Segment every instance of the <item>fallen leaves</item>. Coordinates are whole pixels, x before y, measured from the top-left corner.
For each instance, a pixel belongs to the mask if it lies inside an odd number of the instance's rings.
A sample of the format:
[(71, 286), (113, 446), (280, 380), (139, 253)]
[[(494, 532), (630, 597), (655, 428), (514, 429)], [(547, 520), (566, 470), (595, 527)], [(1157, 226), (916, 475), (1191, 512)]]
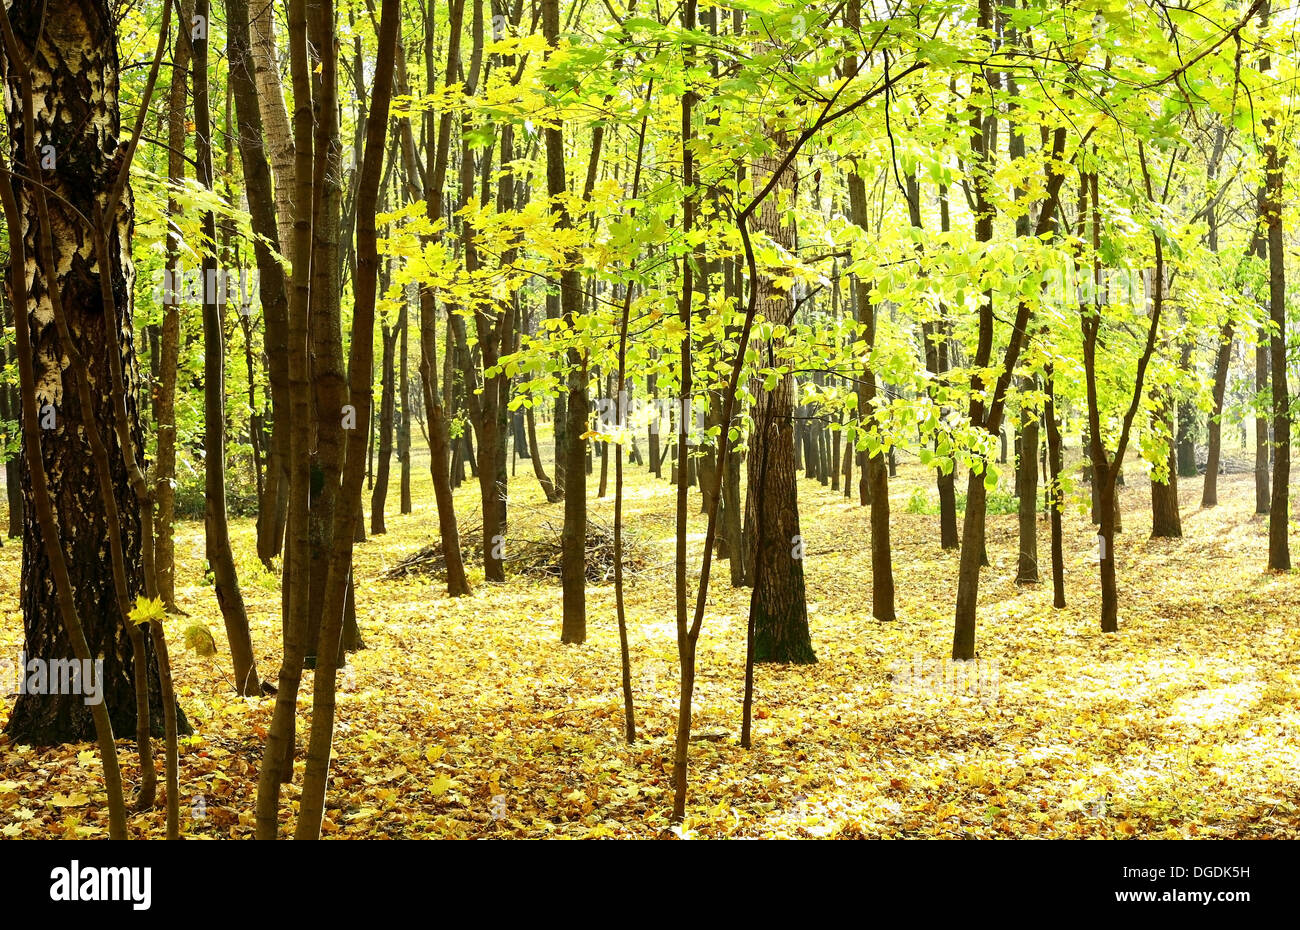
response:
[[(1118, 543), (1122, 620), (1118, 637), (1099, 634), (1092, 528), (1072, 510), (1067, 517), (1067, 609), (1053, 610), (1050, 587), (1015, 585), (1015, 516), (992, 517), (977, 634), (981, 661), (997, 667), (995, 694), (945, 671), (957, 557), (939, 550), (936, 518), (905, 512), (908, 495), (931, 480), (928, 470), (905, 464), (891, 486), (899, 621), (882, 625), (864, 613), (870, 592), (866, 513), (813, 481), (799, 483), (816, 666), (758, 666), (752, 750), (738, 747), (748, 589), (732, 589), (717, 566), (699, 647), (687, 823), (669, 830), (678, 668), (672, 612), (672, 486), (628, 467), (627, 526), (641, 537), (647, 565), (628, 585), (627, 608), (639, 742), (624, 743), (613, 591), (607, 584), (588, 587), (588, 644), (561, 646), (558, 584), (510, 574), (505, 584), (486, 584), (472, 561), (473, 596), (448, 599), (435, 578), (379, 576), (428, 542), (436, 521), (426, 472), (416, 467), (415, 514), (388, 516), (389, 533), (357, 545), (357, 609), (366, 648), (341, 671), (326, 837), (1000, 837), (1097, 837), (1296, 836), (1300, 817), (1300, 688), (1297, 684), (1300, 602), (1296, 577), (1264, 574), (1265, 527), (1253, 519), (1249, 476), (1223, 478), (1218, 509), (1184, 509), (1185, 541), (1147, 542), (1145, 487), (1125, 489), (1125, 533)], [(182, 824), (191, 836), (246, 837), (253, 833), (252, 805), (272, 700), (237, 697), (228, 680), (228, 649), (219, 642), (215, 659), (193, 647), (174, 656), (180, 700), (198, 733), (181, 744)], [(0, 748), (0, 836), (101, 836), (106, 822), (98, 755), (92, 746)], [(245, 585), (260, 673), (271, 678), (280, 658), (279, 599), (275, 586)], [(538, 538), (558, 517), (523, 473), (512, 484), (511, 532)], [(197, 623), (219, 629), (220, 616), (196, 564), (182, 562), (180, 599)], [(286, 826), (298, 795), (311, 700), (310, 671), (299, 696), (299, 755), (280, 815)], [(240, 569), (258, 579), (251, 520), (232, 526)], [(16, 598), (18, 547), (0, 548), (0, 591)], [(160, 809), (131, 816), (135, 835), (164, 835)], [(128, 790), (139, 781), (134, 748), (126, 739), (118, 744)], [(0, 633), (0, 650), (16, 655), (22, 632), (12, 617)], [(456, 493), (465, 522), (473, 523), (477, 489), (468, 483)], [(698, 559), (704, 523), (691, 507), (691, 558)], [(915, 667), (940, 670), (901, 687), (898, 676)], [(591, 501), (594, 515), (608, 522), (612, 500)]]

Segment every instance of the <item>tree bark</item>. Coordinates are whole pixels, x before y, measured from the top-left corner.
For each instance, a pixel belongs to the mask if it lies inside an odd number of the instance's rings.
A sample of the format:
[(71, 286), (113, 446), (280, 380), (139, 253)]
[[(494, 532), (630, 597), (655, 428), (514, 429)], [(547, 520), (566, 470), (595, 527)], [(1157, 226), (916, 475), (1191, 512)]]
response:
[(263, 755), (255, 809), (257, 838), (267, 840), (277, 838), (280, 783), (292, 777), (297, 701), (306, 649), (310, 572), (309, 512), (310, 508), (311, 391), (307, 351), (312, 252), (312, 92), (307, 44), (307, 0), (289, 0), (289, 45), (294, 94), (295, 171), (292, 286), (289, 304), (289, 392), (292, 416), (290, 431), (290, 489), (282, 583), (282, 619), (283, 657), (279, 673), (276, 704)]
[[(445, 399), (439, 388), (437, 341), (437, 307), (433, 290), (423, 285), (419, 290), (420, 312), (420, 370), (423, 399), (429, 428), (430, 464), (437, 508), (441, 543), (446, 567), (446, 583), (449, 596), (462, 596), (470, 593), (463, 562), (451, 483), (451, 443), (448, 410), (444, 400), (449, 403), (453, 387), (449, 378), (445, 379)], [(426, 216), (435, 227), (442, 218), (446, 176), (450, 154), (451, 112), (439, 114), (435, 131), (431, 115), (426, 113), (426, 175), (430, 179), (425, 189)], [(456, 83), (460, 65), (460, 45), (465, 0), (450, 0), (444, 87)], [(434, 50), (434, 18), (427, 17), (425, 34), (426, 80), (432, 87), (437, 78)]]
[(1166, 459), (1166, 477), (1159, 481), (1153, 469), (1151, 484), (1152, 508), (1152, 538), (1182, 538), (1182, 531), (1178, 498), (1178, 454), (1176, 437), (1172, 428), (1172, 407), (1166, 391), (1162, 389), (1156, 397), (1157, 405), (1153, 415), (1153, 421), (1158, 422), (1162, 431), (1169, 435), (1169, 453)]
[[(755, 662), (810, 663), (816, 661), (808, 624), (803, 561), (804, 551), (797, 500), (797, 476), (793, 442), (794, 378), (788, 373), (780, 376), (774, 389), (767, 390), (759, 378), (752, 384), (754, 432), (750, 440), (746, 509), (747, 535), (752, 539), (747, 560), (754, 589), (750, 604)], [(794, 190), (795, 171), (778, 156), (762, 155), (754, 171), (754, 187), (759, 190), (779, 171), (773, 195), (761, 207), (756, 224), (770, 239), (793, 252), (793, 229), (787, 224), (778, 204)], [(797, 304), (776, 288), (769, 271), (758, 278), (758, 312), (771, 324), (790, 326)], [(784, 341), (775, 337), (764, 342), (759, 349), (766, 367), (779, 367), (778, 354)]]
[[(586, 640), (585, 563), (586, 520), (586, 442), (582, 437), (588, 424), (587, 359), (577, 348), (569, 348), (566, 353), (566, 391), (563, 417), (557, 409), (556, 429), (558, 456), (558, 479), (564, 487), (565, 510), (562, 534), (562, 642), (580, 644)], [(563, 123), (557, 120), (545, 130), (547, 191), (556, 215), (556, 227), (562, 229), (573, 227), (573, 220), (561, 202), (567, 190), (563, 144)], [(559, 307), (567, 327), (572, 327), (581, 310), (582, 294), (576, 255), (566, 255), (560, 277)], [(545, 41), (552, 49), (558, 45), (559, 27), (559, 0), (542, 0), (541, 16)]]
[[(203, 275), (205, 511), (206, 555), (213, 573), (215, 592), (225, 625), (234, 668), (236, 693), (248, 696), (260, 694), (261, 683), (256, 670), (250, 631), (230, 542), (225, 492), (225, 352), (222, 313), (225, 304), (217, 286), (219, 273), (216, 253), (210, 248), (204, 254), (201, 265)], [(195, 120), (196, 171), (199, 183), (207, 190), (214, 190), (208, 70), (209, 27), (205, 25), (193, 39), (193, 76)], [(216, 243), (216, 215), (209, 211), (203, 215), (202, 224), (209, 243)], [(210, 23), (210, 0), (196, 0), (195, 17)]]
[(253, 73), (265, 136), (265, 147), (268, 152), (274, 181), (276, 221), (279, 243), (286, 248), (293, 240), (295, 218), (296, 154), (280, 74), (280, 61), (275, 32), (274, 13), (277, 4), (261, 1), (251, 5), (250, 39), (254, 68)]
[(386, 534), (384, 509), (386, 501), (393, 450), (393, 430), (395, 391), (395, 357), (396, 343), (400, 334), (399, 330), (392, 330), (385, 324), (382, 329), (383, 353), (381, 367), (382, 382), (378, 445), (378, 459), (371, 499), (371, 535)]
[[(174, 533), (176, 468), (176, 393), (180, 344), (179, 290), (182, 275), (180, 234), (169, 224), (167, 239), (163, 316), (160, 337), (159, 378), (154, 406), (157, 429), (157, 460), (155, 464), (155, 570), (160, 596), (169, 612), (175, 610), (175, 578)], [(175, 191), (185, 178), (186, 103), (191, 52), (190, 36), (194, 0), (183, 0), (179, 7), (178, 31), (173, 53), (173, 68), (168, 107), (168, 161), (169, 183)], [(176, 217), (181, 211), (181, 206), (174, 194), (168, 200), (168, 217)]]
[[(1267, 241), (1270, 323), (1269, 350), (1271, 374), (1271, 393), (1273, 469), (1269, 513), (1269, 569), (1277, 571), (1289, 571), (1291, 567), (1288, 536), (1289, 524), (1290, 420), (1287, 375), (1287, 329), (1284, 232), (1282, 218), (1286, 156), (1279, 151), (1275, 119), (1264, 119), (1266, 178), (1258, 210), (1267, 229)], [(1271, 8), (1266, 1), (1260, 15), (1266, 26)], [(1268, 72), (1272, 63), (1266, 54), (1260, 64), (1260, 71)]]
[[(18, 344), (20, 368), (30, 361), (34, 404), (43, 426), (38, 437), (24, 433), (24, 518), (21, 600), (26, 659), (103, 658), (102, 703), (88, 705), (81, 694), (19, 694), (5, 728), (13, 742), (43, 745), (92, 740), (111, 721), (111, 733), (135, 733), (137, 717), (135, 660), (130, 637), (122, 621), (113, 573), (104, 571), (104, 546), (109, 533), (108, 505), (94, 480), (96, 464), (84, 437), (88, 423), (97, 427), (106, 445), (128, 594), (131, 599), (147, 591), (142, 505), (131, 485), (121, 435), (128, 436), (134, 449), (145, 447), (139, 419), (139, 377), (134, 347), (131, 244), (134, 215), (129, 185), (107, 227), (111, 259), (108, 285), (115, 298), (110, 321), (93, 243), (81, 220), (107, 208), (124, 144), (118, 105), (119, 62), (114, 21), (104, 0), (65, 0), (46, 9), (14, 6), (8, 13), (20, 57), (30, 63), (31, 133), (24, 124), (22, 75), (10, 54), (1, 55), (11, 154), (21, 176), (38, 179), (51, 196), (36, 198), (32, 184), (14, 176), (15, 204), (24, 222), (8, 216), (10, 237), (21, 235), (26, 276), (21, 314), (10, 277), (17, 327), (27, 326)], [(87, 410), (65, 372), (73, 347), (63, 346), (56, 325), (51, 291), (57, 292), (68, 330), (79, 335), (91, 403)], [(164, 716), (157, 656), (146, 646), (151, 730), (161, 736)], [(125, 381), (126, 424), (117, 422), (110, 355), (115, 345)], [(50, 262), (38, 256), (42, 228), (37, 199), (47, 203)], [(53, 168), (30, 164), (25, 150), (40, 152), (47, 141), (55, 147)], [(41, 30), (42, 14), (57, 18), (61, 28)], [(40, 476), (32, 474), (32, 455), (40, 454)], [(108, 715), (97, 728), (96, 714), (102, 706)]]
[[(1036, 584), (1040, 581), (1037, 533), (1037, 512), (1039, 425), (1037, 410), (1029, 409), (1021, 412), (1021, 421), (1018, 449), (1017, 475), (1019, 549), (1016, 582), (1023, 584)], [(1028, 387), (1031, 382), (1025, 382), (1024, 387)]]
[(284, 238), (278, 221), (270, 167), (263, 142), (263, 125), (253, 73), (254, 59), (250, 44), (248, 0), (230, 0), (227, 8), (230, 81), (238, 117), (238, 138), (252, 228), (259, 238), (254, 243), (259, 292), (265, 326), (264, 343), (272, 408), (272, 424), (267, 473), (267, 506), (258, 507), (258, 556), (265, 564), (282, 551), (289, 492), (290, 418), (288, 355), (288, 300), (284, 270), (275, 253), (286, 251), (290, 241)]
[(1217, 505), (1217, 480), (1221, 459), (1222, 425), (1226, 387), (1233, 347), (1233, 322), (1225, 323), (1219, 334), (1219, 343), (1216, 355), (1212, 393), (1213, 399), (1213, 408), (1207, 424), (1207, 455), (1202, 497), (1202, 507), (1211, 507)]
[(340, 264), (342, 149), (338, 103), (338, 48), (333, 0), (312, 0), (308, 8), (308, 40), (315, 53), (312, 77), (314, 114), (312, 232), (313, 239), (309, 315), (310, 378), (313, 390), (315, 453), (312, 458), (313, 490), (310, 505), (310, 595), (305, 660), (310, 669), (319, 659), (317, 645), (324, 607), (327, 568), (332, 548), (347, 433), (360, 427), (355, 410), (344, 411), (349, 402), (344, 364), (341, 319), (341, 268)]

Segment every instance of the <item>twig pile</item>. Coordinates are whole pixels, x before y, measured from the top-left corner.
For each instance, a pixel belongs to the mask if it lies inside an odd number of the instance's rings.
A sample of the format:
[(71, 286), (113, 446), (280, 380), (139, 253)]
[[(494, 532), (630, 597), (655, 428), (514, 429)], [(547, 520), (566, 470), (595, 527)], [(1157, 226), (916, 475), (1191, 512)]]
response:
[[(561, 529), (546, 523), (549, 535), (542, 539), (524, 541), (512, 552), (507, 551), (507, 563), (513, 565), (516, 572), (530, 577), (559, 579), (561, 575), (562, 557)], [(585, 550), (585, 576), (588, 584), (613, 584), (615, 569), (614, 527), (589, 519), (586, 527)], [(639, 572), (645, 567), (646, 561), (638, 541), (625, 528), (623, 534), (623, 568), (625, 579)]]
[[(440, 538), (403, 558), (395, 565), (381, 572), (379, 577), (386, 580), (401, 579), (416, 575), (445, 576), (446, 563)], [(462, 557), (467, 562), (482, 558), (482, 525), (459, 528)]]
[[(543, 538), (521, 540), (512, 545), (507, 541), (505, 559), (508, 571), (529, 577), (559, 580), (561, 576), (562, 556), (562, 533), (560, 528), (547, 523), (544, 527), (548, 534)], [(612, 526), (588, 519), (586, 536), (586, 581), (592, 584), (608, 584), (613, 582), (615, 563), (614, 535)], [(391, 580), (415, 576), (445, 576), (446, 565), (440, 539), (403, 558), (395, 565), (379, 574), (381, 578)], [(636, 537), (625, 530), (623, 536), (623, 568), (625, 577), (633, 576), (646, 568), (646, 558)], [(461, 529), (462, 557), (469, 563), (483, 560), (481, 525)]]

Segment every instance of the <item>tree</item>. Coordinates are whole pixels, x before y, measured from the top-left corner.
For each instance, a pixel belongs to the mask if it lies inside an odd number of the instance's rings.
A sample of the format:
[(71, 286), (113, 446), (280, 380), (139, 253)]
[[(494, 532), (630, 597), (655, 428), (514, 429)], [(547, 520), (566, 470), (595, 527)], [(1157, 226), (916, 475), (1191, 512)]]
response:
[[(178, 292), (183, 275), (180, 252), (182, 243), (178, 230), (172, 228), (167, 236), (164, 311), (160, 337), (159, 377), (154, 398), (154, 414), (158, 436), (155, 469), (154, 495), (157, 507), (155, 517), (155, 562), (160, 595), (169, 610), (175, 610), (175, 563), (174, 540), (177, 428), (176, 396), (180, 347), (180, 302)], [(186, 167), (185, 149), (189, 67), (191, 51), (190, 35), (193, 0), (184, 0), (179, 5), (179, 20), (173, 50), (173, 71), (168, 103), (168, 181), (173, 191), (178, 191), (185, 177)], [(183, 210), (174, 192), (166, 204), (168, 218), (178, 217)]]
[[(758, 312), (772, 328), (758, 349), (765, 374), (752, 385), (754, 430), (747, 464), (746, 535), (752, 540), (747, 557), (753, 589), (750, 610), (756, 661), (808, 663), (816, 661), (809, 631), (803, 567), (804, 546), (800, 531), (793, 435), (794, 379), (778, 359), (782, 341), (777, 327), (790, 327), (796, 305), (790, 295), (776, 288), (774, 268), (760, 276), (758, 284)], [(757, 214), (757, 228), (774, 244), (787, 252), (793, 251), (793, 233), (782, 209), (794, 192), (794, 167), (777, 153), (760, 156), (752, 181), (757, 191), (775, 180), (772, 192)], [(783, 151), (782, 139), (776, 138), (776, 153)]]
[[(557, 407), (556, 426), (557, 458), (557, 478), (563, 487), (565, 504), (562, 538), (562, 575), (563, 597), (562, 643), (581, 644), (586, 640), (585, 557), (586, 533), (586, 434), (588, 420), (587, 359), (578, 348), (570, 348), (566, 354), (567, 375), (563, 409)], [(556, 218), (557, 231), (572, 228), (575, 222), (564, 202), (567, 190), (564, 159), (564, 126), (561, 120), (545, 130), (547, 192)], [(567, 328), (572, 328), (581, 312), (582, 289), (580, 272), (576, 265), (577, 255), (566, 255), (559, 282), (559, 310)], [(559, 46), (559, 0), (542, 0), (541, 17), (545, 41), (553, 50)]]
[[(985, 521), (989, 486), (997, 482), (986, 453), (979, 456), (970, 472), (963, 526), (955, 613), (952, 657), (956, 662), (975, 658), (975, 625), (981, 562), (985, 562)], [(1023, 295), (1017, 300), (1017, 308), (1000, 369), (992, 384), (979, 374), (969, 402), (968, 418), (972, 426), (995, 438), (1000, 433), (1009, 385), (1026, 339), (1035, 304)], [(976, 241), (985, 242), (992, 240), (993, 220), (989, 198), (992, 160), (988, 132), (992, 128), (979, 108), (974, 108), (970, 117), (972, 155), (975, 160), (973, 186), (975, 193)], [(1061, 167), (1067, 134), (1063, 126), (1043, 136), (1040, 156), (1043, 166), (1043, 187), (1045, 191), (1033, 231), (1035, 238), (1053, 237), (1056, 227), (1056, 215), (1064, 173)], [(994, 323), (993, 292), (985, 291), (979, 307), (979, 337), (973, 365), (976, 371), (988, 371), (992, 362)], [(980, 0), (979, 23), (982, 30), (992, 29), (992, 8), (988, 0)]]
[[(224, 297), (219, 294), (215, 214), (209, 210), (203, 217), (204, 233), (210, 245), (202, 259), (203, 301), (204, 367), (205, 533), (207, 558), (213, 572), (216, 595), (221, 608), (234, 667), (236, 692), (243, 695), (260, 694), (261, 682), (257, 674), (247, 616), (231, 548), (226, 505), (224, 347), (223, 321)], [(197, 0), (192, 37), (196, 131), (196, 162), (199, 182), (210, 192), (214, 185), (208, 68), (210, 21), (210, 0)]]
[[(128, 187), (112, 217), (109, 288), (115, 299), (115, 314), (108, 318), (100, 273), (77, 270), (97, 268), (93, 236), (87, 235), (90, 219), (109, 206), (126, 152), (118, 107), (119, 61), (114, 23), (105, 0), (67, 0), (48, 9), (65, 28), (41, 31), (42, 9), (10, 10), (3, 61), (12, 161), (23, 166), (15, 180), (16, 209), (24, 216), (27, 288), (20, 288), (31, 307), (29, 322), (33, 401), (40, 418), (41, 489), (30, 468), (24, 478), (23, 596), (24, 654), (30, 659), (65, 660), (81, 653), (80, 636), (66, 623), (70, 610), (79, 620), (87, 656), (103, 657), (102, 692), (113, 732), (134, 733), (137, 719), (135, 658), (112, 573), (103, 571), (102, 545), (110, 535), (110, 506), (117, 512), (127, 597), (146, 594), (145, 528), (120, 438), (124, 433), (136, 449), (143, 447), (134, 341), (117, 335), (133, 333), (132, 210)], [(97, 732), (96, 710), (78, 694), (23, 694), (18, 698), (5, 729), (13, 741), (41, 745), (92, 739)], [(145, 644), (151, 727), (161, 736), (164, 713), (157, 655)], [(95, 482), (84, 480), (100, 466), (82, 435), (92, 427), (103, 438), (112, 505)], [(126, 375), (126, 422), (118, 422), (111, 352)], [(75, 383), (78, 371), (64, 371), (73, 352), (83, 359), (90, 404), (84, 404)], [(24, 81), (31, 101), (81, 100), (79, 111), (46, 104), (24, 115)], [(59, 334), (58, 316), (80, 340), (69, 347)], [(60, 574), (65, 574), (70, 591), (61, 590)], [(52, 524), (43, 520), (39, 507), (48, 511)], [(24, 435), (25, 450), (36, 437)]]
[[(1283, 183), (1287, 157), (1279, 151), (1277, 122), (1270, 116), (1263, 121), (1265, 136), (1264, 154), (1266, 177), (1259, 204), (1259, 212), (1267, 232), (1269, 306), (1269, 362), (1271, 370), (1272, 447), (1273, 451), (1272, 491), (1269, 504), (1269, 569), (1289, 572), (1291, 564), (1288, 538), (1290, 470), (1290, 399), (1287, 380), (1287, 329), (1285, 263), (1285, 246), (1283, 232)], [(1261, 9), (1261, 21), (1267, 26), (1270, 6), (1266, 0)], [(1264, 55), (1259, 70), (1265, 73), (1270, 70), (1270, 56)]]

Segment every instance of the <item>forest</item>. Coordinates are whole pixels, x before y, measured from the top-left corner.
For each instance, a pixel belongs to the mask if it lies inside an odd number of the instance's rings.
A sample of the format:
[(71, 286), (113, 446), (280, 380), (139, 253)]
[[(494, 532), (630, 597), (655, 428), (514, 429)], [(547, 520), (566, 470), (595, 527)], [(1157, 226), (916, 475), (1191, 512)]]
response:
[(1285, 0), (0, 0), (0, 262), (0, 481), (0, 836), (9, 839), (1010, 838), (1300, 839), (1300, 579), (1292, 565), (1292, 420), (1300, 410), (1300, 152), (1300, 4)]

